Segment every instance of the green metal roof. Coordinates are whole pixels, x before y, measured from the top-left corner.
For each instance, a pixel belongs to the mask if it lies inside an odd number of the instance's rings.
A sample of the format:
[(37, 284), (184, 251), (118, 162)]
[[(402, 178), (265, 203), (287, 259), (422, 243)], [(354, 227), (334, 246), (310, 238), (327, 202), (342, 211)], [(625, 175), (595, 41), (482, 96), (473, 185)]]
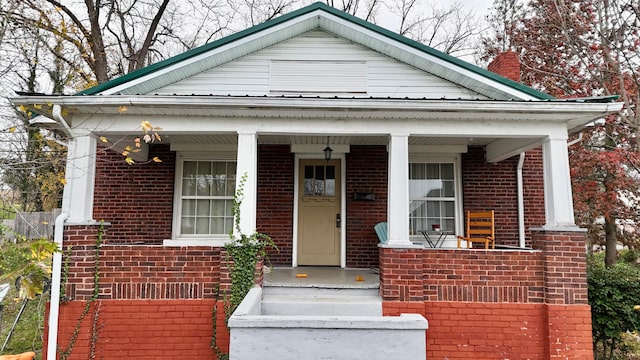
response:
[(537, 99), (544, 100), (555, 99), (549, 95), (469, 63), (410, 39), (374, 24), (368, 22), (320, 2), (316, 2), (310, 5), (279, 17), (194, 49), (106, 82), (77, 93), (77, 95), (92, 95), (101, 93), (115, 87), (151, 74), (168, 67), (254, 34), (315, 11), (320, 10), (357, 25), (407, 46), (414, 48), (424, 53), (442, 60), (455, 66), (474, 73)]

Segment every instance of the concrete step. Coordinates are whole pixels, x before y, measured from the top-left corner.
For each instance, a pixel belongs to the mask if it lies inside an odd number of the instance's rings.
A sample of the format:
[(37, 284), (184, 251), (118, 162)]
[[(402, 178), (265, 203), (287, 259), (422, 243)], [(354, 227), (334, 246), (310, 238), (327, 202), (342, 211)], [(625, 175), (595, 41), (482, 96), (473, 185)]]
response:
[(330, 316), (382, 316), (382, 302), (377, 289), (346, 289), (308, 288), (264, 287), (262, 301), (262, 315), (307, 315)]

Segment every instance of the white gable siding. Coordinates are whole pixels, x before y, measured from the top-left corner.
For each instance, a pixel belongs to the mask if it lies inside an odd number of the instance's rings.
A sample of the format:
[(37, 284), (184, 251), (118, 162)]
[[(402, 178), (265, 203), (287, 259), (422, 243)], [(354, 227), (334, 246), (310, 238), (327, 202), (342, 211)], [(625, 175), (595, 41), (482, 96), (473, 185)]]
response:
[(323, 93), (358, 93), (365, 94), (367, 90), (367, 63), (363, 61), (284, 61), (276, 60), (271, 62), (270, 75), (270, 91), (278, 93)]
[[(150, 93), (167, 95), (172, 94), (185, 95), (196, 94), (233, 95), (241, 96), (246, 95), (256, 96), (300, 93), (306, 95), (317, 93), (322, 96), (328, 94), (370, 97), (408, 97), (413, 98), (486, 99), (486, 97), (363, 47), (322, 31), (312, 31), (281, 43), (157, 90)], [(318, 68), (302, 77), (306, 80), (298, 83), (282, 76), (282, 62), (289, 62), (292, 69), (300, 70), (305, 68), (305, 64), (325, 62), (325, 64), (345, 63), (350, 64), (364, 64), (366, 79), (350, 78), (351, 84), (327, 84), (341, 78), (341, 73), (326, 73), (332, 66), (325, 67), (319, 72)], [(366, 85), (365, 92), (360, 91), (357, 87), (362, 85), (361, 80)], [(294, 87), (299, 84), (299, 90)], [(314, 84), (321, 85), (314, 88)]]

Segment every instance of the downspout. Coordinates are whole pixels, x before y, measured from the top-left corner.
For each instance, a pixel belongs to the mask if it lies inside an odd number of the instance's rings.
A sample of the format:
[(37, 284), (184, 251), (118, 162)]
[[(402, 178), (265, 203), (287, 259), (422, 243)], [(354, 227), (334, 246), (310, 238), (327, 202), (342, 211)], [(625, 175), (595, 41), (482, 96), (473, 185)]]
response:
[(519, 240), (519, 247), (524, 249), (525, 245), (525, 234), (524, 211), (524, 206), (523, 183), (523, 167), (525, 156), (525, 152), (521, 152), (520, 155), (517, 167), (517, 187), (518, 209), (518, 218)]
[(569, 147), (581, 141), (583, 137), (583, 134), (584, 133), (580, 132), (577, 138), (567, 143), (567, 147)]
[(54, 253), (53, 258), (52, 273), (51, 295), (48, 325), (47, 354), (47, 360), (56, 360), (57, 352), (57, 345), (58, 325), (60, 298), (61, 275), (62, 265), (62, 251), (64, 227), (64, 223), (70, 214), (62, 212), (55, 220), (54, 241), (60, 251)]
[[(57, 347), (59, 320), (60, 292), (62, 267), (62, 250), (64, 234), (64, 224), (69, 215), (68, 202), (69, 190), (66, 185), (63, 194), (63, 212), (55, 219), (54, 242), (60, 251), (54, 253), (52, 265), (52, 273), (51, 294), (48, 327), (47, 350), (47, 360), (56, 360), (57, 356)], [(62, 115), (62, 106), (55, 104), (52, 113), (54, 120), (61, 124), (66, 135), (71, 137), (72, 133), (69, 125)]]

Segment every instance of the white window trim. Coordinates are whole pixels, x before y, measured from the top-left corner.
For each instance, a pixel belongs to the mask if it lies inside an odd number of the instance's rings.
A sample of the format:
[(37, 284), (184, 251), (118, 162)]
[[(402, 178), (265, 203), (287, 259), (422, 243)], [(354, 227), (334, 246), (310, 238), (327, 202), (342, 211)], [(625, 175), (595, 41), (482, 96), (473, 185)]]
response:
[(230, 242), (230, 238), (228, 234), (204, 235), (194, 235), (180, 236), (179, 233), (182, 209), (181, 205), (182, 181), (182, 177), (183, 165), (185, 161), (218, 161), (233, 162), (237, 161), (237, 156), (235, 152), (222, 151), (220, 152), (178, 152), (176, 155), (176, 161), (174, 185), (174, 193), (172, 219), (172, 238), (163, 240), (163, 246), (208, 246), (221, 247)]
[[(455, 209), (455, 229), (453, 234), (446, 237), (447, 240), (455, 239), (457, 235), (464, 233), (463, 224), (464, 209), (463, 205), (462, 180), (462, 167), (461, 160), (462, 154), (453, 154), (431, 153), (422, 152), (418, 153), (409, 153), (409, 164), (414, 163), (454, 163), (455, 197), (454, 205)], [(410, 240), (422, 242), (425, 238), (420, 234), (410, 235)]]

